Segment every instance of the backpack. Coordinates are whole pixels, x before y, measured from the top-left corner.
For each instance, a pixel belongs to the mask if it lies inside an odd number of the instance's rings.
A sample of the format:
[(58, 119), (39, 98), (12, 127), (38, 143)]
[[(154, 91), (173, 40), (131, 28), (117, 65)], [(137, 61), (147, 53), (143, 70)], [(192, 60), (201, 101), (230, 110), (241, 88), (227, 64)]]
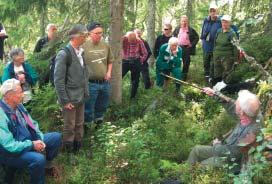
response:
[[(49, 67), (50, 71), (50, 74), (49, 79), (52, 85), (54, 86), (54, 72), (56, 61), (56, 55), (55, 55), (51, 58)], [(67, 68), (69, 68), (72, 62), (72, 56), (70, 51), (68, 47), (66, 46), (64, 47), (59, 51), (64, 50), (67, 55), (67, 59), (68, 58), (66, 62)]]

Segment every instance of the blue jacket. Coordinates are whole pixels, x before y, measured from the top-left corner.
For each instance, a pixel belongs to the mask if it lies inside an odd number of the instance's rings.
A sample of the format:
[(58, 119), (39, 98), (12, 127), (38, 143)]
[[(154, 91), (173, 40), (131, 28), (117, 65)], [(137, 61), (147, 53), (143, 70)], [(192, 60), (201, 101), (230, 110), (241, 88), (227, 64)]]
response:
[(202, 40), (202, 45), (204, 53), (213, 52), (215, 39), (218, 29), (219, 29), (222, 27), (221, 24), (220, 16), (219, 18), (218, 16), (216, 21), (212, 21), (210, 17), (211, 16), (209, 16), (205, 18), (203, 23), (201, 35), (200, 39)]
[(2, 153), (3, 154), (9, 154), (7, 155), (19, 154), (25, 151), (29, 151), (33, 149), (32, 141), (35, 140), (43, 140), (43, 135), (41, 131), (39, 129), (37, 122), (33, 120), (26, 110), (22, 104), (18, 105), (17, 108), (20, 113), (25, 120), (26, 124), (26, 125), (18, 119), (14, 110), (11, 109), (6, 103), (1, 100), (0, 101), (0, 138), (1, 136), (0, 143), (0, 157)]

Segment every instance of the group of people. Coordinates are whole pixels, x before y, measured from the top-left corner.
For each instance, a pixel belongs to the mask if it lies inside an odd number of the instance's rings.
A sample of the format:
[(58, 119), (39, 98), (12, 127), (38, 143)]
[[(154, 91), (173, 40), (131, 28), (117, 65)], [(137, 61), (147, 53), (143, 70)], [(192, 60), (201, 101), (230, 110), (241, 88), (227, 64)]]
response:
[[(68, 32), (69, 39), (69, 43), (57, 53), (55, 57), (54, 84), (58, 99), (58, 103), (61, 105), (64, 119), (64, 127), (62, 135), (56, 132), (47, 134), (42, 134), (36, 121), (32, 119), (28, 112), (22, 104), (30, 102), (31, 87), (36, 84), (38, 77), (37, 73), (33, 69), (25, 60), (24, 56), (24, 52), (21, 48), (11, 49), (10, 54), (11, 62), (5, 67), (2, 79), (1, 93), (3, 97), (0, 103), (0, 110), (2, 121), (0, 125), (0, 132), (1, 136), (0, 145), (0, 163), (4, 165), (7, 171), (7, 178), (8, 183), (12, 181), (15, 168), (28, 168), (31, 178), (31, 183), (44, 183), (45, 171), (53, 176), (57, 171), (51, 161), (55, 158), (61, 145), (71, 164), (75, 163), (74, 155), (78, 153), (82, 145), (82, 140), (85, 129), (94, 123), (99, 127), (103, 121), (103, 117), (109, 104), (110, 90), (110, 83), (113, 59), (109, 45), (101, 39), (103, 34), (103, 29), (101, 23), (93, 22), (86, 26), (79, 24), (74, 25)], [(38, 40), (34, 50), (35, 53), (41, 52), (55, 37), (57, 30), (57, 26), (50, 23), (47, 27), (47, 36)], [(46, 153), (44, 157), (43, 151)]]
[[(102, 38), (104, 29), (100, 23), (92, 22), (86, 26), (79, 24), (74, 25), (68, 32), (69, 42), (64, 48), (60, 49), (54, 58), (55, 62), (54, 75), (54, 84), (59, 103), (62, 107), (64, 126), (62, 135), (56, 132), (44, 134), (40, 131), (37, 123), (23, 106), (21, 102), (28, 103), (31, 99), (31, 87), (36, 84), (38, 76), (31, 66), (25, 61), (23, 49), (18, 48), (11, 50), (10, 55), (11, 61), (4, 70), (2, 78), (3, 83), (0, 91), (3, 97), (0, 102), (1, 121), (0, 126), (0, 163), (10, 168), (28, 168), (31, 178), (31, 183), (44, 183), (45, 167), (49, 172), (54, 172), (52, 161), (56, 156), (61, 145), (72, 163), (71, 158), (81, 149), (84, 132), (94, 122), (98, 128), (104, 120), (104, 115), (109, 104), (110, 90), (110, 80), (112, 76), (112, 69), (114, 60), (110, 47)], [(260, 112), (260, 102), (256, 96), (248, 91), (241, 91), (236, 101), (230, 99), (222, 101), (226, 106), (227, 111), (236, 117), (238, 122), (236, 127), (223, 143), (216, 139), (213, 146), (196, 146), (189, 155), (188, 163), (193, 164), (199, 162), (205, 165), (217, 166), (221, 164), (223, 158), (241, 160), (240, 143), (247, 140), (248, 134), (256, 136), (260, 129), (262, 120)], [(188, 16), (181, 16), (180, 25), (172, 32), (172, 24), (165, 24), (163, 34), (157, 38), (153, 52), (156, 62), (156, 82), (159, 87), (168, 86), (168, 79), (160, 74), (173, 75), (176, 79), (186, 80), (190, 64), (190, 55), (194, 55), (199, 38), (197, 32), (189, 25)], [(213, 84), (220, 81), (229, 82), (229, 74), (238, 54), (237, 49), (231, 44), (231, 39), (237, 35), (231, 30), (231, 16), (225, 15), (220, 19), (217, 15), (217, 7), (213, 5), (209, 9), (209, 16), (204, 21), (200, 38), (202, 42), (204, 53), (204, 62), (205, 78), (208, 80), (212, 79)], [(152, 87), (152, 82), (149, 75), (148, 66), (148, 60), (152, 53), (148, 43), (143, 39), (141, 30), (137, 29), (127, 33), (122, 39), (122, 77), (131, 71), (131, 98), (135, 98), (141, 72), (143, 77), (145, 88), (148, 89)], [(41, 52), (55, 37), (58, 27), (54, 24), (48, 24), (47, 29), (47, 36), (40, 39), (37, 43), (34, 50), (35, 53)], [(203, 92), (211, 96), (218, 96), (218, 92), (210, 88), (204, 88)], [(180, 84), (176, 83), (176, 94), (180, 89)], [(46, 156), (42, 154), (45, 150)], [(14, 178), (9, 175), (9, 179)]]

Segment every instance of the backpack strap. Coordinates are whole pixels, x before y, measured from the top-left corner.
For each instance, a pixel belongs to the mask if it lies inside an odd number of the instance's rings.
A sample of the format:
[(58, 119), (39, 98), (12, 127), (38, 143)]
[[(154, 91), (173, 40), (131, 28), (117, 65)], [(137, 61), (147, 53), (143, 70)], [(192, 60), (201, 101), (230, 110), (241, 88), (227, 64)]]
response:
[(64, 50), (67, 55), (67, 59), (68, 57), (66, 64), (67, 64), (67, 68), (68, 66), (69, 68), (72, 63), (72, 55), (68, 47), (66, 46), (64, 47), (60, 50)]

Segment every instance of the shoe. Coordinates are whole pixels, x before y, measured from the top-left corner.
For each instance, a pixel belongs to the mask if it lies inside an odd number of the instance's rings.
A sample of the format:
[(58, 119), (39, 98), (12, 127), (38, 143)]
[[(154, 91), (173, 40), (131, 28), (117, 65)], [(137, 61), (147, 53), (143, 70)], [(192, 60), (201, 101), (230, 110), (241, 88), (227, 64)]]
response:
[(81, 142), (79, 141), (74, 141), (73, 150), (74, 154), (77, 154), (82, 146)]
[(45, 172), (46, 176), (52, 177), (56, 179), (60, 178), (60, 172), (58, 168), (54, 166), (54, 167), (49, 168), (45, 168)]
[(100, 128), (102, 126), (103, 120), (101, 119), (99, 119), (95, 121), (96, 127), (95, 128), (96, 130)]
[(62, 148), (63, 152), (68, 153), (72, 153), (73, 151), (73, 142), (64, 142)]

